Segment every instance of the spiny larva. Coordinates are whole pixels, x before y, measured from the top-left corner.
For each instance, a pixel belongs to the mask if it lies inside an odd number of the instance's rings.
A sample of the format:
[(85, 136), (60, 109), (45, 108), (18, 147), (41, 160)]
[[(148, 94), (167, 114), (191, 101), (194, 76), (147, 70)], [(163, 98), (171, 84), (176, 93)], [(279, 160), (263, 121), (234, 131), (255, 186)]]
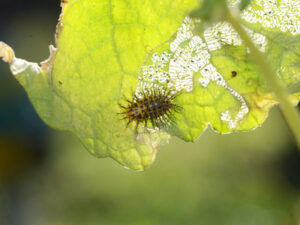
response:
[(123, 119), (127, 120), (127, 127), (131, 122), (135, 122), (135, 127), (137, 131), (140, 124), (144, 124), (145, 127), (149, 127), (149, 122), (151, 122), (152, 126), (158, 128), (167, 127), (172, 121), (174, 124), (174, 120), (173, 111), (178, 112), (181, 107), (175, 104), (174, 101), (179, 94), (172, 94), (170, 90), (167, 90), (164, 88), (160, 89), (154, 89), (150, 91), (144, 91), (138, 95), (142, 96), (140, 98), (135, 94), (133, 95), (131, 100), (125, 99), (127, 103), (127, 107), (119, 104), (124, 111), (120, 113), (125, 115)]

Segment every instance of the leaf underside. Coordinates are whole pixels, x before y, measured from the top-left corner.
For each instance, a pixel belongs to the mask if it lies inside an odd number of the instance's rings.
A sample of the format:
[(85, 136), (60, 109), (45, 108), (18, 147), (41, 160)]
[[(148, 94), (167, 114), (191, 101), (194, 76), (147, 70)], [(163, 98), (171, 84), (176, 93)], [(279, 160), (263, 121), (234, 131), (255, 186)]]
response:
[[(251, 130), (262, 124), (266, 118), (270, 107), (277, 103), (264, 81), (263, 77), (249, 57), (249, 52), (231, 26), (225, 22), (220, 22), (204, 28), (202, 22), (187, 18), (188, 13), (197, 7), (198, 2), (194, 0), (126, 0), (71, 0), (67, 3), (63, 3), (63, 8), (57, 31), (57, 49), (52, 48), (51, 57), (40, 66), (14, 57), (12, 49), (0, 42), (0, 56), (10, 64), (12, 72), (26, 90), (35, 108), (43, 120), (52, 127), (74, 132), (90, 152), (97, 157), (111, 157), (124, 166), (136, 170), (143, 170), (153, 162), (158, 148), (169, 140), (169, 134), (177, 136), (187, 141), (193, 141), (201, 135), (208, 125), (220, 133)], [(299, 6), (284, 12), (281, 8), (299, 4), (295, 1), (273, 1), (268, 13), (264, 12), (267, 2), (255, 1), (242, 13), (243, 23), (249, 34), (277, 71), (278, 77), (287, 88), (300, 81)], [(122, 110), (119, 106), (124, 97), (130, 100), (134, 91), (166, 86), (180, 94), (175, 101), (183, 110), (175, 114), (176, 124), (166, 130), (142, 129), (137, 133), (134, 125), (126, 127), (127, 120), (118, 115)], [(289, 17), (275, 26), (271, 24), (281, 13), (289, 13)], [(299, 99), (299, 92), (290, 97), (295, 105)]]

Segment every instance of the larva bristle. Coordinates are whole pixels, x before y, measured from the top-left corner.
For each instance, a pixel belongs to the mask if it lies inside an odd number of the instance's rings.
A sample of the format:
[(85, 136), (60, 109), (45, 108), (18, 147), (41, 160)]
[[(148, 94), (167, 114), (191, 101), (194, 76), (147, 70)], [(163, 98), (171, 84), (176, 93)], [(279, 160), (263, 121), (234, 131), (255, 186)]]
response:
[(127, 120), (127, 127), (133, 122), (135, 122), (135, 127), (136, 131), (142, 123), (145, 127), (149, 127), (150, 123), (154, 127), (160, 128), (168, 126), (175, 123), (175, 118), (172, 112), (179, 112), (179, 110), (183, 108), (173, 103), (173, 102), (181, 93), (172, 94), (171, 90), (168, 90), (164, 88), (160, 89), (156, 88), (149, 90), (144, 90), (140, 93), (132, 95), (131, 101), (125, 98), (123, 99), (127, 102), (127, 106), (119, 105), (123, 110), (120, 114), (124, 115), (123, 119)]

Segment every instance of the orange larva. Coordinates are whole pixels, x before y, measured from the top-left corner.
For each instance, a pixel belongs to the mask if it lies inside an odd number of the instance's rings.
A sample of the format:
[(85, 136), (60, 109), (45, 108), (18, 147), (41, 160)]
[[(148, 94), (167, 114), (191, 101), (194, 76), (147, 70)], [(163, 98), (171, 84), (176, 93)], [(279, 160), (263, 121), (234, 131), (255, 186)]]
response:
[(145, 127), (149, 127), (149, 123), (151, 122), (152, 127), (162, 128), (163, 127), (167, 127), (172, 122), (174, 123), (173, 111), (178, 111), (181, 107), (173, 103), (178, 94), (171, 94), (171, 91), (167, 91), (164, 89), (158, 90), (147, 91), (140, 94), (142, 97), (138, 97), (134, 94), (131, 100), (126, 99), (128, 105), (126, 106), (120, 105), (121, 108), (123, 108), (123, 112), (120, 114), (124, 114), (124, 119), (128, 120), (127, 127), (131, 122), (135, 122), (136, 131), (140, 124), (144, 124)]

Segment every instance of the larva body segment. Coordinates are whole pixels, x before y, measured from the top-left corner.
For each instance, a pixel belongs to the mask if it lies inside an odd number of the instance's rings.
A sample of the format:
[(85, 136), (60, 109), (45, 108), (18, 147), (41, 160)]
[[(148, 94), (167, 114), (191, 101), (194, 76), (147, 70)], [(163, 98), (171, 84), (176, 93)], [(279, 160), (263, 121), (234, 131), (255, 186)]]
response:
[(127, 127), (131, 122), (135, 122), (137, 129), (140, 124), (144, 124), (147, 128), (149, 125), (149, 121), (152, 125), (152, 127), (162, 128), (168, 126), (170, 122), (174, 122), (173, 111), (177, 111), (180, 107), (173, 103), (174, 99), (178, 96), (177, 94), (173, 95), (170, 91), (163, 90), (157, 90), (159, 91), (154, 90), (150, 92), (148, 91), (141, 93), (142, 97), (138, 97), (134, 94), (131, 100), (126, 100), (128, 104), (127, 106), (120, 105), (123, 109), (124, 119), (128, 120)]

